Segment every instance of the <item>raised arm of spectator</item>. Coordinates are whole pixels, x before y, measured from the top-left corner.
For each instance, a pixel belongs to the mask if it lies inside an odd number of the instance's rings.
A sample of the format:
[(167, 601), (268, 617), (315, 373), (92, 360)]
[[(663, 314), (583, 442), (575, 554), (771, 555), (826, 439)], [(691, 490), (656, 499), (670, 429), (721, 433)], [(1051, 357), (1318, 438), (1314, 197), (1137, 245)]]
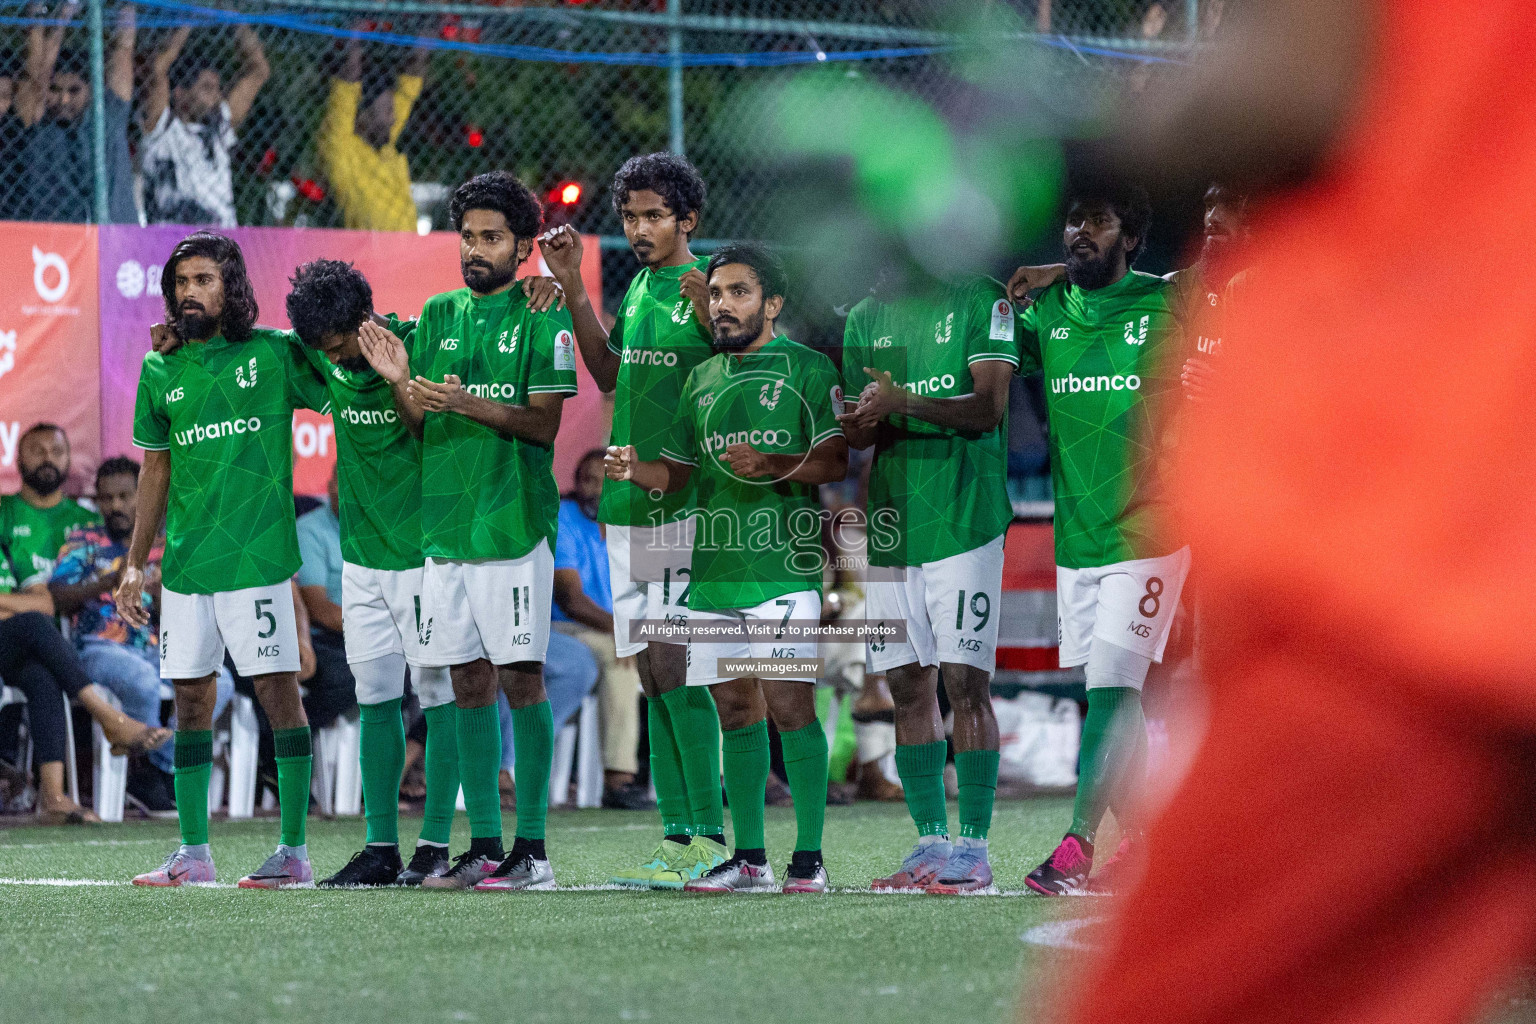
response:
[(563, 290), (567, 307), (571, 314), (575, 336), (584, 362), (598, 387), (607, 394), (615, 390), (621, 357), (610, 344), (610, 336), (600, 321), (587, 293), (581, 273), (583, 247), (580, 234), (567, 224), (540, 235), (539, 244), (546, 264)]
[[(23, 75), (15, 88), (13, 108), (23, 124), (29, 126), (41, 119), (46, 106), (46, 99), (51, 79), (62, 45), (65, 27), (61, 24), (54, 26), (33, 25), (28, 32), (27, 52)], [(65, 21), (72, 19), (79, 9), (78, 4), (65, 2), (55, 13), (58, 20)], [(46, 14), (46, 7), (41, 3), (28, 8), (27, 14), (39, 18)]]
[(318, 156), (327, 176), (331, 177), (333, 186), (343, 185), (334, 180), (337, 175), (343, 173), (346, 163), (338, 158), (348, 140), (354, 137), (356, 132), (355, 121), (360, 100), (362, 67), (362, 48), (359, 40), (352, 39), (347, 42), (343, 59), (332, 80), (323, 117), (316, 141)]
[(113, 38), (112, 50), (107, 60), (105, 81), (108, 89), (126, 104), (132, 100), (134, 72), (134, 55), (136, 40), (136, 11), (132, 5), (125, 5), (119, 11)]
[(559, 609), (572, 620), (604, 633), (611, 635), (613, 628), (612, 616), (583, 591), (579, 570), (569, 568), (555, 568), (553, 582), (554, 602)]
[(244, 65), (244, 72), (231, 89), (226, 100), (229, 107), (231, 126), (238, 127), (248, 115), (258, 93), (270, 76), (270, 69), (261, 40), (249, 25), (240, 25), (236, 32), (236, 40), (240, 49)]
[(411, 50), (399, 75), (393, 97), (393, 120), (389, 137), (389, 145), (395, 145), (423, 88), (425, 71), (430, 57), (430, 51), (424, 47), (418, 47)]
[(182, 26), (173, 31), (162, 48), (156, 51), (150, 62), (148, 86), (140, 109), (140, 124), (146, 134), (154, 130), (169, 102), (170, 89), (169, 80), (169, 71), (184, 47), (191, 30), (189, 26)]

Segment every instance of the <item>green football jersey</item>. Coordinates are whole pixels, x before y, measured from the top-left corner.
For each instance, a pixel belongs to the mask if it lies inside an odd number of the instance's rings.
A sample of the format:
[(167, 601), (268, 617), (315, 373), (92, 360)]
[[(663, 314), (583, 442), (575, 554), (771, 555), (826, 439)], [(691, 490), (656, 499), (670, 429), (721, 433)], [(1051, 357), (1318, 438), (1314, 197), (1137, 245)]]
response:
[[(983, 433), (963, 432), (897, 414), (878, 427), (868, 488), (869, 558), (872, 565), (917, 566), (981, 547), (1005, 532), (1013, 516), (1007, 493), (1007, 414), (996, 428)], [(871, 380), (864, 367), (890, 372), (894, 381), (915, 394), (940, 398), (956, 397), (974, 392), (971, 364), (994, 360), (1018, 367), (1014, 311), (1001, 284), (988, 278), (972, 278), (929, 295), (905, 297), (889, 303), (867, 297), (852, 310), (845, 325), (843, 379), (847, 399), (854, 400)]]
[[(345, 561), (372, 569), (397, 571), (420, 567), (423, 562), (421, 528), (421, 445), (398, 415), (390, 384), (369, 366), (355, 372), (333, 364), (317, 349), (301, 346), (308, 360), (324, 378), (329, 394), (336, 438), (341, 546)], [(386, 328), (402, 340), (410, 354), (417, 321), (402, 321), (391, 313)]]
[[(634, 445), (641, 460), (655, 460), (676, 416), (683, 386), (691, 369), (714, 355), (708, 330), (698, 323), (691, 301), (680, 295), (680, 278), (690, 270), (705, 268), (707, 257), (676, 267), (643, 270), (631, 281), (608, 339), (608, 348), (622, 358), (615, 393), (610, 445)], [(600, 523), (659, 526), (690, 513), (694, 503), (694, 485), (657, 498), (623, 481), (604, 480), (598, 515)]]
[(287, 332), (257, 327), (248, 341), (236, 343), (219, 336), (206, 342), (184, 344), (168, 355), (151, 352), (144, 357), (135, 407), (133, 441), (145, 450), (170, 452), (170, 474), (163, 570), (165, 586), (182, 594), (211, 594), (274, 584), (295, 575), (301, 562), (296, 533), (292, 478), (292, 412), (299, 408), (328, 410), (326, 387)]
[[(552, 447), (500, 433), (457, 413), (429, 413), (425, 416), (422, 461), (422, 519), (425, 554), (441, 559), (519, 559), (545, 538), (553, 551), (560, 497), (552, 471)], [(453, 373), (470, 393), (510, 405), (526, 405), (532, 393), (574, 394), (577, 389), (574, 340), (568, 311), (532, 312), (519, 286), (497, 294), (479, 299), (466, 288), (434, 296), (425, 305), (416, 332), (412, 354), (413, 372), (436, 382)]]
[(688, 607), (704, 610), (743, 609), (794, 592), (823, 589), (823, 556), (820, 506), (816, 487), (794, 482), (740, 478), (723, 458), (728, 446), (744, 442), (765, 453), (809, 453), (817, 444), (844, 433), (835, 416), (841, 408), (842, 392), (834, 366), (825, 355), (778, 335), (754, 353), (739, 357), (719, 353), (692, 370), (684, 386), (681, 404), (661, 453), (667, 458), (695, 467), (698, 524), (693, 547)]
[(1171, 288), (1163, 279), (1134, 271), (1105, 288), (1086, 292), (1063, 281), (1050, 286), (1020, 318), (1021, 373), (1044, 372), (1055, 492), (1055, 543), (1057, 564), (1069, 568), (1093, 567), (1166, 554), (1158, 535), (1167, 510), (1156, 473), (1157, 445), (1149, 412), (1177, 388), (1177, 367), (1169, 363), (1178, 338), (1170, 308)]
[(73, 530), (101, 522), (99, 515), (66, 496), (54, 507), (43, 509), (34, 508), (17, 493), (0, 497), (0, 538), (9, 548), (19, 589), (48, 580), (67, 535)]

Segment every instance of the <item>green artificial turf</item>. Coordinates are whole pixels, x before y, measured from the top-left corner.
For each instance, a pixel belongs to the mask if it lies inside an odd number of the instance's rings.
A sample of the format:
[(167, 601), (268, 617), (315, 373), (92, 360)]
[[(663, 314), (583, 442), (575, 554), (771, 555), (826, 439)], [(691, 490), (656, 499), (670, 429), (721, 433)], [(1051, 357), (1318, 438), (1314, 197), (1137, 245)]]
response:
[[(949, 898), (840, 891), (825, 897), (688, 897), (679, 893), (594, 890), (498, 895), (465, 892), (188, 889), (0, 884), (5, 951), (0, 957), (0, 1017), (32, 1024), (55, 1021), (169, 1022), (350, 1021), (803, 1021), (1006, 1020), (1015, 1012), (1025, 974), (1052, 950), (1020, 940), (1027, 928), (1091, 911), (1094, 900), (1053, 901), (1023, 896)], [(93, 827), (0, 829), (0, 879), (125, 880), (156, 866), (177, 841), (174, 822)], [(653, 812), (577, 811), (551, 814), (547, 846), (561, 886), (603, 886), (612, 870), (637, 862), (659, 838)], [(854, 890), (894, 868), (914, 837), (902, 804), (829, 808), (825, 848), (833, 886)], [(998, 804), (993, 834), (993, 865), (1001, 889), (1019, 891), (1024, 874), (1050, 852), (1070, 815), (1069, 801), (1056, 798)], [(210, 834), (222, 884), (257, 866), (277, 841), (276, 821), (214, 822)], [(308, 840), (317, 874), (337, 869), (362, 842), (361, 820), (311, 820)], [(768, 809), (768, 844), (775, 871), (781, 874), (794, 838), (791, 810)], [(420, 822), (406, 819), (401, 834), (411, 843)], [(453, 850), (468, 842), (460, 815)]]

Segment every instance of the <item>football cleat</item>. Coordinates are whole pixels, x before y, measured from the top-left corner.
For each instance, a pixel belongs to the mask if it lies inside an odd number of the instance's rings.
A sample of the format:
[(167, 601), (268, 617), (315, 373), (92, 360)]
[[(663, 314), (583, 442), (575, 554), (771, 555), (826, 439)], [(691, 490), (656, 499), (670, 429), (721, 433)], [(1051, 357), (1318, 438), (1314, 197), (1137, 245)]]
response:
[(402, 869), (398, 848), (394, 846), (378, 846), (368, 845), (350, 859), (345, 866), (333, 875), (318, 882), (317, 886), (322, 888), (387, 886), (396, 884)]
[(298, 856), (281, 845), (256, 871), (240, 879), (237, 885), (241, 888), (274, 889), (306, 885), (313, 882), (312, 868), (308, 858)]
[(924, 889), (935, 881), (939, 873), (948, 861), (952, 851), (952, 843), (945, 837), (937, 841), (919, 842), (904, 859), (898, 871), (889, 876), (872, 880), (870, 888), (875, 891), (895, 891)]
[(623, 869), (615, 873), (610, 879), (611, 884), (630, 887), (647, 888), (651, 887), (655, 875), (659, 872), (680, 868), (684, 861), (684, 856), (689, 847), (673, 841), (664, 839), (649, 858), (637, 867)]
[(530, 855), (524, 855), (515, 862), (510, 856), (501, 863), (492, 874), (474, 886), (475, 891), (486, 892), (505, 892), (527, 890), (552, 890), (556, 888), (555, 876), (549, 861), (545, 859), (537, 859)]
[(933, 895), (958, 895), (966, 893), (986, 891), (992, 888), (993, 876), (988, 857), (988, 850), (986, 841), (962, 838), (953, 844), (949, 858), (926, 888), (926, 893)]
[(450, 869), (450, 860), (448, 848), (431, 845), (418, 845), (410, 861), (397, 877), (396, 884), (403, 886), (421, 886), (426, 878), (443, 875)]
[(189, 856), (179, 846), (158, 869), (139, 875), (132, 879), (132, 885), (155, 887), (177, 887), (187, 884), (210, 883), (215, 882), (215, 867), (212, 859), (201, 859)]
[(690, 882), (701, 879), (727, 862), (729, 852), (725, 846), (707, 837), (696, 836), (684, 850), (680, 859), (667, 869), (656, 872), (650, 882), (651, 888), (684, 889)]
[(1028, 875), (1025, 880), (1027, 886), (1038, 893), (1049, 896), (1076, 894), (1080, 891), (1092, 867), (1092, 846), (1075, 834), (1068, 833), (1048, 859)]
[(470, 889), (493, 874), (499, 866), (501, 858), (499, 854), (492, 856), (470, 850), (456, 858), (452, 867), (443, 873), (424, 878), (420, 884), (423, 889)]
[(771, 867), (767, 864), (753, 865), (736, 858), (719, 865), (701, 877), (687, 882), (683, 888), (684, 892), (704, 894), (763, 893), (778, 891)]
[(1137, 873), (1140, 850), (1137, 843), (1128, 834), (1121, 838), (1114, 855), (1082, 884), (1083, 891), (1095, 895), (1111, 895), (1127, 887), (1133, 880), (1133, 876)]
[(786, 869), (782, 892), (788, 894), (818, 894), (827, 892), (829, 884), (828, 874), (818, 852), (807, 855), (797, 851)]

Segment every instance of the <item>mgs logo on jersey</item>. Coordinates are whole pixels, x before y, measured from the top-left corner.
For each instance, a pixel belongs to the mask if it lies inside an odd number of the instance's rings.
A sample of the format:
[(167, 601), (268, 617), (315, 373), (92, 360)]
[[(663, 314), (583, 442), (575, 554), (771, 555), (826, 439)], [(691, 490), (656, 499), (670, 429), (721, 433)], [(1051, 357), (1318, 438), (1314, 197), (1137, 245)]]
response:
[[(257, 381), (257, 371), (258, 363), (257, 358), (252, 356), (245, 367), (237, 365), (235, 371), (237, 385), (243, 389), (256, 387)], [(246, 373), (248, 368), (248, 377)]]
[(440, 350), (451, 351), (457, 350), (459, 346), (459, 338), (445, 338), (439, 343)]

